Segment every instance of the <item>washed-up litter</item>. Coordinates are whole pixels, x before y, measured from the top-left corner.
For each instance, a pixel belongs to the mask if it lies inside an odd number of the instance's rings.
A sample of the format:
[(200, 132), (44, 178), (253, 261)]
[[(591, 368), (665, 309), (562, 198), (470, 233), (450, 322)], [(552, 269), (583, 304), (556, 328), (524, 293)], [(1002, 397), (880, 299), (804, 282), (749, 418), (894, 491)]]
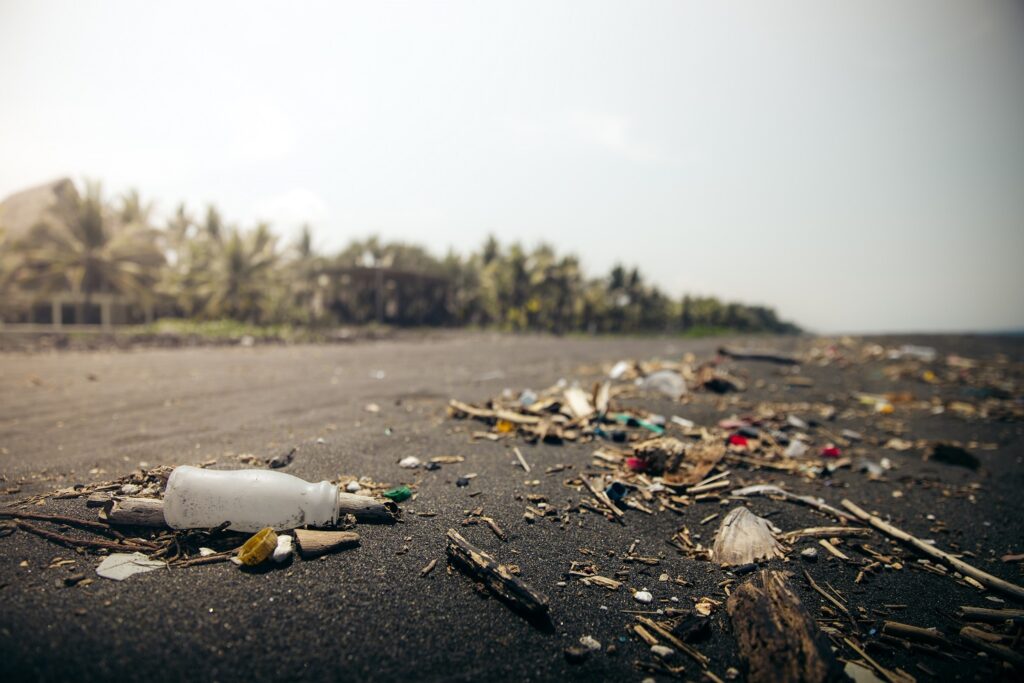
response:
[(131, 553), (115, 553), (108, 556), (101, 562), (95, 571), (100, 577), (121, 581), (139, 573), (143, 573), (166, 567), (166, 562), (151, 559), (139, 552)]
[(262, 529), (248, 539), (239, 550), (237, 557), (239, 562), (244, 565), (253, 566), (260, 564), (271, 556), (277, 548), (277, 535), (271, 527)]

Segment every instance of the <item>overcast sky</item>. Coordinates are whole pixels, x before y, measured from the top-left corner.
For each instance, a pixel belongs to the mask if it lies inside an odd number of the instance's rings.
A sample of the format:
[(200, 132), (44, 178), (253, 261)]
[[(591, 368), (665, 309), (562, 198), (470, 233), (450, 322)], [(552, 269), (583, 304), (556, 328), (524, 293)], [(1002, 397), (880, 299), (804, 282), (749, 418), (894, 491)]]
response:
[(0, 0), (0, 196), (60, 176), (99, 178), (112, 193), (136, 186), (166, 212), (182, 199), (197, 209), (214, 201), (229, 219), (247, 225), (264, 218), (289, 237), (303, 220), (313, 223), (320, 248), (333, 249), (369, 233), (422, 243), (437, 252), (475, 249), (489, 233), (533, 245), (542, 240), (580, 255), (590, 274), (602, 273), (618, 260), (637, 265), (669, 294), (702, 293), (771, 305), (806, 327), (825, 332), (1024, 329), (1024, 3), (975, 0), (747, 2), (260, 3)]

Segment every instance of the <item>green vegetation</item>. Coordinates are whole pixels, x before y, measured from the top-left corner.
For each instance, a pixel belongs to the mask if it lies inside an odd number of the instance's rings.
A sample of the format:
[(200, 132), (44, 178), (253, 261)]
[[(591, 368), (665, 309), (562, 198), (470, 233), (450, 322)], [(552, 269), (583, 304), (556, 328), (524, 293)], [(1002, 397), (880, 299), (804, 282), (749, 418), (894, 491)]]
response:
[(295, 245), (283, 246), (266, 223), (247, 230), (228, 224), (212, 205), (199, 220), (181, 205), (162, 229), (152, 226), (150, 207), (133, 191), (113, 203), (104, 201), (97, 184), (89, 184), (85, 195), (65, 204), (52, 221), (41, 222), (19, 239), (6, 238), (0, 270), (2, 291), (39, 299), (59, 290), (80, 294), (109, 293), (154, 307), (160, 322), (148, 328), (155, 332), (173, 327), (182, 333), (206, 336), (290, 337), (290, 330), (352, 324), (466, 326), (555, 332), (618, 333), (679, 332), (697, 336), (725, 331), (796, 333), (796, 325), (780, 320), (772, 308), (723, 302), (711, 297), (672, 298), (645, 280), (638, 269), (617, 266), (605, 277), (586, 277), (576, 255), (560, 255), (548, 244), (529, 249), (518, 243), (503, 245), (491, 236), (479, 249), (464, 256), (451, 252), (440, 259), (420, 246), (371, 238), (355, 240), (333, 256), (316, 251), (308, 225)]

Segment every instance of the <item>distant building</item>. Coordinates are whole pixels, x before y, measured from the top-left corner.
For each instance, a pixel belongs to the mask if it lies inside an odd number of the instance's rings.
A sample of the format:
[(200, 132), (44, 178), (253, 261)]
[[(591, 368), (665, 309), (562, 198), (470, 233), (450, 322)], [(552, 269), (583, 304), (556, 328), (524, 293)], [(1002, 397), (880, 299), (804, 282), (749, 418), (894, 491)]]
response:
[[(71, 291), (37, 291), (7, 288), (0, 298), (0, 324), (32, 324), (59, 327), (67, 325), (90, 325), (108, 327), (118, 324), (134, 323), (152, 320), (152, 307), (143, 305), (115, 293), (95, 292), (88, 295)], [(17, 243), (31, 240), (33, 228), (43, 223), (60, 228), (63, 222), (61, 215), (78, 201), (79, 194), (72, 180), (64, 178), (12, 194), (0, 203), (0, 234), (3, 238), (0, 247), (7, 257)]]

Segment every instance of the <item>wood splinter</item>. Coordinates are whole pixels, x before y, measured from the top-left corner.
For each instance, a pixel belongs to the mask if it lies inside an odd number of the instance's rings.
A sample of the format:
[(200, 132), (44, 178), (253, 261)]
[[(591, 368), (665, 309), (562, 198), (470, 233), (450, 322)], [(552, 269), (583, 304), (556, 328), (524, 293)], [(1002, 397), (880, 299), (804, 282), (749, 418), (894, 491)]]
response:
[(505, 565), (498, 564), (496, 560), (488, 554), (472, 545), (454, 529), (448, 529), (447, 534), (447, 555), (458, 567), (480, 579), (487, 588), (513, 607), (523, 612), (530, 617), (542, 618), (547, 616), (549, 608), (548, 598), (530, 587), (517, 577), (513, 575)]

